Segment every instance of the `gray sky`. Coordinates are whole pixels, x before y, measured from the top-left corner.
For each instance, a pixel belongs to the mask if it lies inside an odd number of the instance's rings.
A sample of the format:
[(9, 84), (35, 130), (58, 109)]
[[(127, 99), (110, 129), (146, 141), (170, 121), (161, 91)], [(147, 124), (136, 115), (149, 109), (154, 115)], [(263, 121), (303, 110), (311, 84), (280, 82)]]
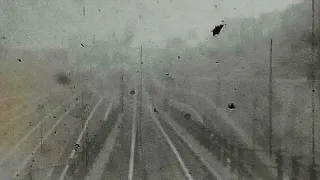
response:
[(150, 46), (163, 46), (166, 39), (176, 37), (189, 38), (191, 44), (204, 40), (209, 35), (212, 28), (226, 18), (238, 17), (257, 16), (261, 13), (276, 10), (281, 10), (293, 3), (300, 0), (203, 0), (199, 1), (191, 0), (141, 0), (137, 1), (121, 0), (82, 0), (86, 8), (86, 14), (85, 19), (82, 15), (82, 9), (81, 0), (57, 0), (53, 1), (47, 0), (0, 0), (0, 35), (9, 37), (5, 43), (12, 46), (24, 48), (53, 47), (66, 47), (68, 43), (67, 39), (69, 35), (76, 33), (81, 33), (88, 39), (92, 39), (94, 33), (97, 40), (106, 40), (114, 31), (116, 36), (122, 36), (126, 27), (131, 27), (135, 34), (133, 46), (147, 45)]

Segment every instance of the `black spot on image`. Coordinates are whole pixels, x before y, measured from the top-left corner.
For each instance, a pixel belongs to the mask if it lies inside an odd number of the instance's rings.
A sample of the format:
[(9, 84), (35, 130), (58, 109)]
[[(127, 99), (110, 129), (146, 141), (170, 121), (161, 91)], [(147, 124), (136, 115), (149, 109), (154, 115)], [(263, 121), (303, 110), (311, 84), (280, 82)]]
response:
[(179, 59), (182, 57), (178, 56)]
[(230, 103), (229, 102), (228, 107), (230, 110), (234, 110), (235, 108), (235, 107), (234, 103)]
[(84, 47), (84, 44), (83, 43), (79, 44), (83, 47)]
[(22, 61), (23, 60), (19, 58), (18, 61), (19, 62), (21, 63)]
[(131, 95), (134, 95), (135, 93), (134, 89), (133, 91), (132, 89), (130, 92)]
[(187, 120), (191, 118), (191, 114), (190, 113), (186, 113), (184, 116)]
[(55, 75), (57, 76), (55, 77), (57, 82), (62, 85), (67, 85), (71, 83), (71, 79), (64, 73), (60, 73)]
[(211, 31), (213, 35), (214, 36), (219, 35), (219, 34), (224, 26), (225, 26), (225, 24), (221, 24), (216, 26), (215, 27), (212, 31)]
[(74, 150), (77, 151), (80, 147), (80, 145), (79, 144), (75, 144), (74, 146)]

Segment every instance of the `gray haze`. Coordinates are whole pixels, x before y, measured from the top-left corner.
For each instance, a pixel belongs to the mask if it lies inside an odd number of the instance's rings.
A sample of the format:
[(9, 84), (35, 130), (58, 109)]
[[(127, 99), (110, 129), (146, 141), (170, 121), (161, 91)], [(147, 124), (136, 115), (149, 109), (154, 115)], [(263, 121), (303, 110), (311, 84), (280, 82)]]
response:
[[(320, 164), (320, 123), (319, 119), (320, 93), (320, 65), (319, 61), (320, 39), (320, 0), (315, 1), (315, 25), (312, 33), (312, 21), (311, 0), (192, 0), (143, 0), (137, 1), (107, 0), (0, 0), (0, 176), (6, 180), (21, 179), (66, 180), (70, 178), (82, 180), (126, 179), (130, 180), (141, 179), (164, 180), (187, 179), (229, 179), (238, 177), (268, 180), (281, 176), (293, 178), (295, 171), (291, 165), (293, 156), (301, 156), (300, 179), (316, 180), (308, 170), (309, 165)], [(280, 166), (285, 170), (282, 175), (277, 171), (276, 156), (277, 151), (282, 151), (286, 164)], [(242, 156), (240, 150), (245, 147), (244, 164), (238, 165), (233, 172), (232, 167)], [(220, 33), (214, 36), (211, 31), (219, 24), (225, 24)], [(232, 153), (232, 146), (238, 150)], [(272, 158), (268, 157), (271, 149)]]
[[(74, 33), (86, 36), (85, 40), (91, 39), (91, 34), (95, 35), (97, 40), (107, 40), (109, 35), (114, 32), (118, 38), (124, 34), (123, 29), (128, 26), (134, 30), (135, 36), (133, 46), (143, 46), (163, 47), (167, 38), (180, 37), (184, 39), (189, 39), (191, 44), (204, 41), (210, 34), (210, 29), (223, 20), (228, 18), (258, 16), (264, 12), (279, 11), (298, 1), (294, 0), (231, 0), (218, 1), (205, 0), (200, 3), (191, 0), (185, 1), (174, 1), (170, 0), (156, 1), (115, 1), (91, 0), (93, 1), (58, 0), (54, 1), (44, 0), (30, 0), (26, 1), (20, 0), (11, 1), (7, 0), (1, 0), (0, 3), (0, 27), (2, 35), (8, 37), (7, 43), (12, 46), (25, 48), (64, 47), (68, 46), (68, 37)], [(86, 7), (86, 16), (83, 18), (83, 7)]]

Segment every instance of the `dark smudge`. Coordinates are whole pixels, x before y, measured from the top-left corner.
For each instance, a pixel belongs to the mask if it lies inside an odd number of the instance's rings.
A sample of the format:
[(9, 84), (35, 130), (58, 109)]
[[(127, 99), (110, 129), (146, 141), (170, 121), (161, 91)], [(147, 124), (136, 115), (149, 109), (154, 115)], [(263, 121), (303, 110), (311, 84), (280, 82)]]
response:
[(234, 103), (230, 103), (229, 102), (228, 107), (230, 110), (234, 110), (235, 108), (235, 107)]
[(57, 82), (62, 85), (67, 85), (71, 83), (71, 79), (64, 73), (59, 73), (55, 75), (57, 77), (55, 77)]
[(218, 33), (220, 33), (222, 29), (226, 24), (221, 24), (216, 26), (215, 27), (212, 31), (211, 31), (214, 37), (215, 36), (220, 34)]
[(187, 120), (191, 118), (191, 114), (190, 113), (186, 113), (184, 116), (186, 120), (187, 118)]

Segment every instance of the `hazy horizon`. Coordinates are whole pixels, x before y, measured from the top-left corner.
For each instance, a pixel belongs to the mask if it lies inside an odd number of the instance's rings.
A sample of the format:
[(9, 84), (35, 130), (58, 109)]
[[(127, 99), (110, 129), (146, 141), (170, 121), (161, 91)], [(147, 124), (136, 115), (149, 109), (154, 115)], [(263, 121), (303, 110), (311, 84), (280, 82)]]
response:
[[(68, 47), (68, 38), (75, 33), (81, 35), (84, 42), (90, 42), (94, 36), (97, 41), (102, 40), (107, 40), (114, 34), (117, 38), (121, 38), (125, 34), (125, 30), (130, 29), (134, 36), (131, 46), (139, 46), (164, 47), (168, 39), (178, 37), (187, 40), (188, 44), (193, 45), (204, 42), (211, 35), (210, 31), (223, 20), (244, 17), (257, 17), (263, 13), (267, 13), (273, 11), (282, 11), (290, 5), (299, 2), (298, 0), (284, 0), (280, 1), (276, 0), (255, 0), (245, 0), (241, 1), (229, 0), (219, 2), (206, 0), (199, 3), (192, 1), (174, 1), (170, 0), (160, 1), (142, 1), (138, 2), (112, 1), (104, 2), (106, 1), (96, 0), (88, 2), (84, 0), (82, 1), (61, 0), (52, 2), (45, 0), (21, 1), (0, 0), (0, 35), (7, 38), (1, 44), (19, 48), (55, 48)], [(83, 6), (85, 6), (85, 18), (83, 15)]]

